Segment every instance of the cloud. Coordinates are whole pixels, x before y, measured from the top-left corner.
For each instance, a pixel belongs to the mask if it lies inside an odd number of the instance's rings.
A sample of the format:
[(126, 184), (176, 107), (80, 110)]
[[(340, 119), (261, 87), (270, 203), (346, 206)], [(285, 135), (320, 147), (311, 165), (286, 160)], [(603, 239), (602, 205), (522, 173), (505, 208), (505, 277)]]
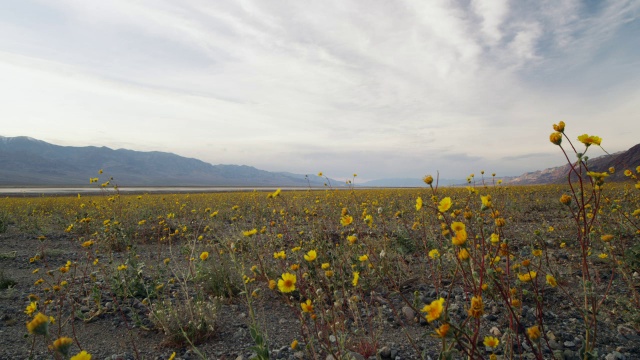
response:
[(620, 148), (634, 146), (639, 125), (630, 123), (640, 104), (638, 62), (640, 51), (627, 45), (640, 35), (639, 2), (623, 1), (596, 3), (573, 0), (531, 2), (474, 0), (468, 4), (444, 1), (355, 2), (329, 1), (319, 3), (230, 1), (123, 1), (95, 2), (64, 0), (52, 3), (22, 2), (0, 18), (0, 32), (16, 36), (0, 36), (0, 72), (6, 85), (0, 94), (8, 105), (1, 110), (3, 118), (18, 119), (3, 129), (5, 135), (28, 135), (39, 138), (63, 140), (72, 145), (136, 144), (136, 149), (172, 151), (216, 163), (248, 164), (266, 169), (315, 173), (320, 168), (336, 177), (349, 177), (354, 171), (369, 178), (405, 174), (419, 177), (434, 169), (461, 175), (477, 170), (463, 169), (484, 166), (515, 173), (547, 167), (544, 153), (552, 123), (565, 119), (571, 132), (596, 132)]

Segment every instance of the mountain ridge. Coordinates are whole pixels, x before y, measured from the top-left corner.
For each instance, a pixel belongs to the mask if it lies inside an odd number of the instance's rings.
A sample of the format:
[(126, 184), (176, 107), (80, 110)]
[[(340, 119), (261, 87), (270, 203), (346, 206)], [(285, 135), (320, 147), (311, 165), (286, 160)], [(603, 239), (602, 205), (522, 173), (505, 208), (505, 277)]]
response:
[[(607, 181), (623, 181), (627, 178), (624, 175), (624, 169), (635, 169), (640, 163), (640, 143), (627, 150), (601, 156), (587, 160), (587, 165), (590, 171), (601, 172), (609, 172), (609, 168), (613, 167), (616, 171), (607, 177)], [(567, 181), (570, 169), (570, 164), (525, 173), (508, 181), (504, 182), (511, 185), (557, 184), (568, 182)]]
[[(183, 157), (173, 153), (157, 151), (144, 152), (126, 149), (112, 149), (105, 146), (88, 146), (82, 147), (62, 146), (25, 136), (15, 137), (0, 136), (0, 185), (6, 186), (23, 185), (33, 186), (70, 185), (82, 185), (89, 184), (89, 179), (98, 176), (97, 171), (102, 168), (105, 174), (100, 177), (113, 177), (115, 182), (121, 186), (313, 186), (324, 186), (324, 180), (316, 177), (284, 172), (270, 172), (250, 166), (225, 164), (215, 165), (193, 158)], [(331, 180), (333, 184), (341, 185), (339, 181)]]

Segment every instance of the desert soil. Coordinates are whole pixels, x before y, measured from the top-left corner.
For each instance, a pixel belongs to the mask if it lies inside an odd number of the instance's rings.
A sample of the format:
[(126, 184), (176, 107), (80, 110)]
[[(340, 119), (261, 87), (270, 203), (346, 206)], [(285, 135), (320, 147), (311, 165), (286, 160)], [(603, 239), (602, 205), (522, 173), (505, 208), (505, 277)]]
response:
[[(70, 336), (74, 333), (83, 349), (92, 354), (94, 359), (169, 359), (172, 353), (176, 352), (176, 359), (198, 359), (197, 354), (188, 346), (173, 346), (165, 343), (163, 333), (153, 329), (147, 318), (148, 308), (135, 299), (120, 304), (121, 311), (114, 311), (112, 294), (103, 294), (103, 308), (113, 310), (104, 312), (88, 322), (71, 318), (64, 324), (53, 324), (54, 331), (61, 325), (63, 334)], [(37, 236), (19, 232), (11, 226), (6, 233), (0, 234), (0, 269), (5, 277), (15, 281), (15, 285), (0, 291), (0, 359), (48, 359), (55, 358), (47, 350), (42, 337), (28, 335), (25, 324), (29, 317), (25, 314), (29, 294), (37, 293), (34, 282), (45, 275), (32, 273), (37, 266), (28, 260), (35, 255), (39, 246)], [(400, 294), (381, 290), (376, 295), (377, 317), (378, 359), (419, 359), (420, 355), (407, 339), (409, 335), (426, 358), (437, 359), (439, 341), (427, 335), (433, 331), (411, 311), (405, 307)], [(223, 302), (218, 321), (216, 335), (197, 346), (198, 350), (209, 359), (247, 359), (252, 356), (248, 309), (240, 296)], [(304, 343), (294, 350), (290, 346), (292, 339), (300, 339), (301, 325), (293, 310), (274, 294), (266, 293), (256, 303), (256, 309), (260, 322), (266, 330), (273, 358), (292, 359), (326, 359), (328, 354), (311, 354), (304, 351)], [(580, 315), (564, 297), (551, 293), (559, 299), (545, 315), (547, 334), (554, 339), (545, 356), (553, 359), (553, 351), (566, 359), (574, 359), (583, 340)], [(640, 337), (636, 326), (614, 313), (605, 313), (599, 325), (598, 349), (601, 359), (640, 359)], [(47, 241), (54, 245), (45, 260), (55, 264), (79, 260), (81, 250), (66, 233), (47, 235)], [(425, 302), (432, 300), (435, 293), (432, 286), (420, 280), (406, 282), (401, 295), (412, 300), (416, 294)], [(501, 309), (488, 301), (483, 320), (487, 329), (503, 330), (507, 327)], [(454, 291), (451, 296), (454, 313), (463, 318), (467, 301), (461, 291)], [(91, 313), (88, 299), (69, 295), (77, 312)], [(614, 296), (626, 296), (628, 289), (617, 285), (611, 290)], [(521, 358), (531, 358), (525, 346), (522, 350)], [(371, 354), (358, 355), (353, 353), (356, 358), (377, 358)], [(525, 305), (524, 312), (533, 314), (533, 309)], [(75, 344), (71, 353), (77, 353), (79, 349)], [(640, 282), (636, 276), (636, 285)]]

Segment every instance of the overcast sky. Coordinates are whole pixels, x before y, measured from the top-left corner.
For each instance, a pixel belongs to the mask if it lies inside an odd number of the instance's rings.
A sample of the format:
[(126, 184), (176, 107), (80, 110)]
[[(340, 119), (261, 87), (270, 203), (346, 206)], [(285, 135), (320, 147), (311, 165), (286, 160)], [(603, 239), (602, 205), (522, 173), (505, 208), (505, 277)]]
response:
[[(98, 1), (76, 0), (8, 0), (0, 2), (0, 136), (28, 136), (61, 145), (82, 146), (92, 145), (147, 151), (166, 151), (216, 164), (245, 164), (266, 170), (313, 174), (320, 171), (339, 180), (358, 172), (359, 179), (418, 177), (439, 171), (442, 178), (462, 178), (482, 170), (500, 175), (513, 175), (563, 164), (563, 155), (548, 140), (553, 124), (563, 120), (572, 139), (583, 133), (599, 135), (607, 152), (623, 151), (640, 142), (640, 1), (575, 1), (571, 0), (363, 1), (121, 0)], [(600, 149), (589, 149), (594, 155), (603, 154)]]

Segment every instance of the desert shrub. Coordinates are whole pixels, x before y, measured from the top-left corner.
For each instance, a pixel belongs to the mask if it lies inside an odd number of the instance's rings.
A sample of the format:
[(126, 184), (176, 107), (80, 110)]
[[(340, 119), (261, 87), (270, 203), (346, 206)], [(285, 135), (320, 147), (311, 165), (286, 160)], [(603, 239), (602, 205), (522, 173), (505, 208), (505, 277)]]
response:
[(240, 293), (241, 289), (240, 285), (242, 280), (241, 279), (237, 272), (233, 271), (230, 261), (226, 258), (221, 258), (217, 261), (213, 262), (209, 262), (208, 266), (201, 269), (196, 280), (200, 282), (204, 292), (216, 297), (232, 297)]
[(9, 215), (7, 212), (0, 210), (0, 233), (4, 233), (7, 231), (9, 222)]
[(18, 283), (16, 281), (8, 277), (4, 274), (4, 271), (0, 270), (0, 289), (4, 290), (14, 286)]
[(164, 333), (167, 343), (175, 345), (192, 343), (197, 344), (213, 336), (216, 329), (215, 324), (220, 307), (220, 303), (218, 299), (214, 297), (206, 299), (201, 299), (187, 298), (173, 301), (168, 299), (155, 303), (152, 307), (150, 312), (149, 317), (153, 324)]

